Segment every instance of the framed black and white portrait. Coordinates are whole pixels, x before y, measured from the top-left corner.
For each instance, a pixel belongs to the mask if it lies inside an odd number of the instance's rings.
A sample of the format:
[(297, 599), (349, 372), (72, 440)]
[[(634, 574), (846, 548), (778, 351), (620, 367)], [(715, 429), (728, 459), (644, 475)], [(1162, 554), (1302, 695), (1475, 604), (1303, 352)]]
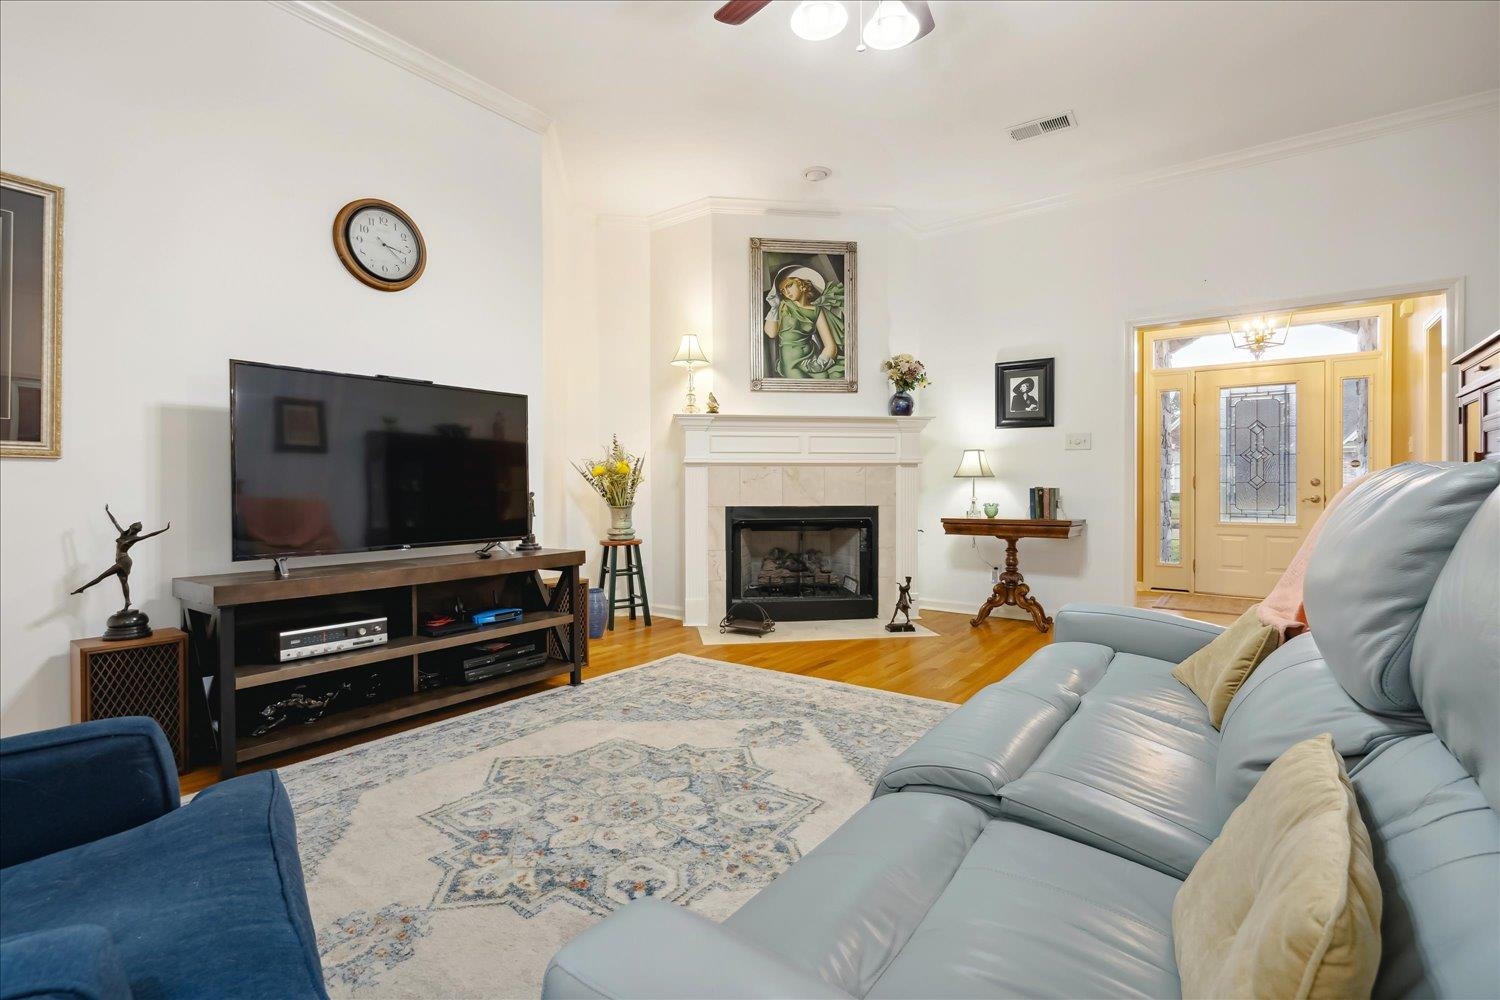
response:
[(0, 172), (0, 457), (60, 458), (61, 425), (61, 373), (60, 352), (63, 190), (59, 186)]
[(1019, 427), (1051, 427), (1054, 423), (1055, 384), (1054, 377), (1055, 358), (996, 363), (996, 426), (1000, 428)]

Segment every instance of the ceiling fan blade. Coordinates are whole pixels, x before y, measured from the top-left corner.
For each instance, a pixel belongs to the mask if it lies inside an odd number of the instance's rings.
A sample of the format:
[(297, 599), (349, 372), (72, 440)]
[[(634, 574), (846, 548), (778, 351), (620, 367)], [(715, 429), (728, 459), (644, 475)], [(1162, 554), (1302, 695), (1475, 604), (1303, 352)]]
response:
[(717, 10), (714, 15), (715, 19), (722, 23), (736, 26), (742, 24), (769, 4), (771, 0), (731, 0)]
[(913, 41), (920, 39), (934, 30), (935, 23), (928, 0), (906, 0), (907, 9), (919, 20), (920, 29)]

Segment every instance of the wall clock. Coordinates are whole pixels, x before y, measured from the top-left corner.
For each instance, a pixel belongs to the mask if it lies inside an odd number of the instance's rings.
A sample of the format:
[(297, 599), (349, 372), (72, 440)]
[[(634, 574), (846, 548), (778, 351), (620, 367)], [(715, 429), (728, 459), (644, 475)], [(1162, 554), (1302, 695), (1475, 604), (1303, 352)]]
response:
[(373, 288), (389, 292), (400, 291), (415, 283), (421, 276), (425, 267), (425, 244), (418, 228), (408, 215), (391, 203), (378, 199), (366, 198), (350, 202), (339, 211), (333, 223), (333, 239), (336, 251), (343, 264), (356, 279)]

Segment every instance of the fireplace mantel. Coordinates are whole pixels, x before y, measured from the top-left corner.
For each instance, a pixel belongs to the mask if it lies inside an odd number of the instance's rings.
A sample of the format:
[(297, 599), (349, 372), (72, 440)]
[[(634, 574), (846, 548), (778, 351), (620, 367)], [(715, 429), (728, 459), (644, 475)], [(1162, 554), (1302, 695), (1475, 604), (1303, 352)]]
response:
[[(693, 626), (715, 623), (724, 615), (724, 507), (739, 504), (868, 504), (881, 510), (879, 603), (883, 610), (895, 601), (895, 582), (916, 574), (916, 528), (921, 456), (920, 436), (930, 417), (680, 414), (673, 418), (684, 432), (684, 577), (684, 623)], [(913, 586), (914, 606), (920, 587)]]

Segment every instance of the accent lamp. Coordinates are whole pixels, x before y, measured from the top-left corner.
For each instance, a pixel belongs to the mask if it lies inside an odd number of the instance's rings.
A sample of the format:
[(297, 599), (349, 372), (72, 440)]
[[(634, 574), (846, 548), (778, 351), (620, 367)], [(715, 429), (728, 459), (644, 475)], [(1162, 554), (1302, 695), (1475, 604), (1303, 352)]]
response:
[(695, 392), (693, 371), (695, 366), (708, 364), (709, 359), (701, 347), (698, 336), (693, 334), (687, 334), (682, 337), (678, 350), (671, 360), (672, 364), (687, 368), (687, 386), (686, 403), (683, 413), (699, 413)]
[(994, 478), (994, 474), (989, 466), (985, 453), (982, 449), (969, 449), (964, 452), (959, 466), (953, 478), (969, 478), (971, 482), (971, 503), (965, 517), (979, 517), (981, 513), (977, 500), (977, 478)]

